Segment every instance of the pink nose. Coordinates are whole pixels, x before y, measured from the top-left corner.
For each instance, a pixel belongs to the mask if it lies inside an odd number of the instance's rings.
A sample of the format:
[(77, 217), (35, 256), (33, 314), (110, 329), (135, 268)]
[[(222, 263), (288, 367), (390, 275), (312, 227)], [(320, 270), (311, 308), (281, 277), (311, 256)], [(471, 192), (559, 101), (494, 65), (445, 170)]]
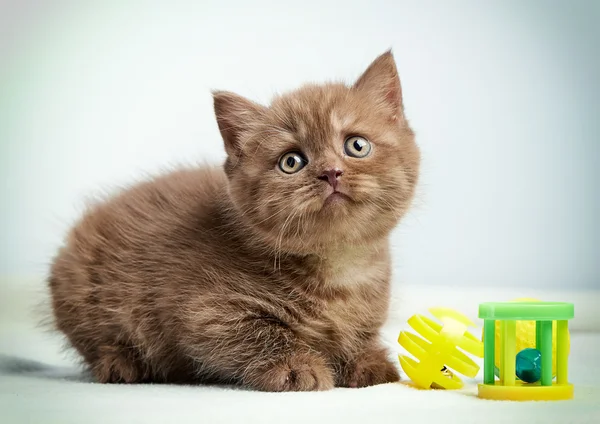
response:
[(339, 178), (343, 175), (343, 171), (339, 169), (335, 168), (333, 169), (329, 169), (324, 171), (322, 175), (318, 177), (318, 179), (326, 181), (327, 181), (335, 190), (338, 184), (339, 180)]

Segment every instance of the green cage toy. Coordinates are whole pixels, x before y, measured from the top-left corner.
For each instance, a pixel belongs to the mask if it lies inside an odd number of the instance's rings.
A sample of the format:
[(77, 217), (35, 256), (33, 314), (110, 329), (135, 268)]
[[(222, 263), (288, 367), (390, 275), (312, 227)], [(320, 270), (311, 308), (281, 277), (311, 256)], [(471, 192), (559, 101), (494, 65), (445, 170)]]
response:
[[(568, 321), (574, 317), (574, 305), (570, 303), (518, 301), (516, 302), (485, 303), (479, 304), (479, 318), (484, 320), (483, 340), (484, 344), (484, 373), (483, 384), (478, 385), (478, 394), (480, 398), (499, 400), (564, 400), (572, 398), (574, 390), (568, 379), (568, 365), (569, 343)], [(535, 349), (526, 349), (516, 353), (517, 325), (522, 321), (535, 321)], [(500, 333), (500, 366), (496, 369), (496, 360), (497, 320)], [(553, 373), (553, 322), (555, 322), (556, 330), (555, 352), (556, 380)], [(496, 380), (496, 370), (499, 378)]]

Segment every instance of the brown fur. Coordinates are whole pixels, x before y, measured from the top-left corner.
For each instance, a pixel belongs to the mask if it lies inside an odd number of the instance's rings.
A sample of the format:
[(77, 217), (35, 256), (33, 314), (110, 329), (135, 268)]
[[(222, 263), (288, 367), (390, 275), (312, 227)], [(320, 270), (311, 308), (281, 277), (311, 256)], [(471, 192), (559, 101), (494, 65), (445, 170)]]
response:
[[(228, 156), (224, 169), (205, 167), (175, 171), (134, 186), (91, 208), (70, 232), (66, 243), (54, 260), (48, 279), (56, 325), (80, 354), (99, 382), (213, 382), (238, 384), (264, 391), (325, 390), (335, 386), (360, 387), (399, 380), (397, 369), (379, 340), (379, 331), (387, 316), (390, 285), (389, 234), (410, 205), (418, 175), (419, 155), (412, 132), (403, 114), (400, 83), (391, 51), (377, 58), (353, 86), (339, 84), (309, 85), (275, 99), (268, 108), (228, 92), (214, 92), (215, 112)], [(344, 155), (343, 142), (348, 135), (360, 135), (371, 141), (373, 148), (370, 156), (360, 159)], [(280, 156), (290, 150), (301, 150), (310, 161), (305, 168), (288, 176), (277, 167)], [(335, 202), (325, 202), (332, 187), (319, 176), (332, 166), (343, 170), (339, 187), (348, 197)]]

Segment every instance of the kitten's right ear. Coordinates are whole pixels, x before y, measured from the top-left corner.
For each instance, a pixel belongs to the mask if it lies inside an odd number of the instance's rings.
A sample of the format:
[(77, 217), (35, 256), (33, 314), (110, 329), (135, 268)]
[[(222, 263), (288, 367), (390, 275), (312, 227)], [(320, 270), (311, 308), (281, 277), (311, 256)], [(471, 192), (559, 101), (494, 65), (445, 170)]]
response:
[(395, 119), (403, 115), (403, 111), (402, 90), (394, 58), (390, 49), (375, 59), (355, 83), (354, 88), (365, 92), (385, 106), (392, 112), (392, 117)]
[(243, 132), (248, 130), (264, 115), (266, 108), (243, 97), (231, 92), (223, 91), (213, 91), (212, 93), (216, 118), (220, 132), (224, 141), (225, 149), (229, 156), (237, 156), (241, 148), (240, 137)]

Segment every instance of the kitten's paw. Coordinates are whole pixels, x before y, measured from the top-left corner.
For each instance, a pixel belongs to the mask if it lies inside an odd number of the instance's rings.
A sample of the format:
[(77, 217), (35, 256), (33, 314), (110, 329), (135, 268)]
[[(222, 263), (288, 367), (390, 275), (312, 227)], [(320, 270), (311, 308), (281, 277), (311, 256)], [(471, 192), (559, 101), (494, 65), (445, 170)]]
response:
[(368, 353), (346, 364), (342, 372), (338, 378), (337, 385), (343, 387), (358, 388), (399, 381), (400, 377), (397, 368), (388, 358), (384, 350)]
[(132, 353), (131, 349), (113, 346), (100, 346), (98, 349), (98, 359), (90, 365), (91, 371), (97, 381), (101, 383), (125, 383), (129, 384), (145, 382), (149, 377), (149, 371), (148, 367), (136, 358)]
[(312, 353), (296, 353), (271, 366), (256, 373), (249, 383), (258, 390), (275, 392), (288, 391), (315, 391), (328, 390), (334, 388), (334, 379), (333, 372), (322, 357)]

